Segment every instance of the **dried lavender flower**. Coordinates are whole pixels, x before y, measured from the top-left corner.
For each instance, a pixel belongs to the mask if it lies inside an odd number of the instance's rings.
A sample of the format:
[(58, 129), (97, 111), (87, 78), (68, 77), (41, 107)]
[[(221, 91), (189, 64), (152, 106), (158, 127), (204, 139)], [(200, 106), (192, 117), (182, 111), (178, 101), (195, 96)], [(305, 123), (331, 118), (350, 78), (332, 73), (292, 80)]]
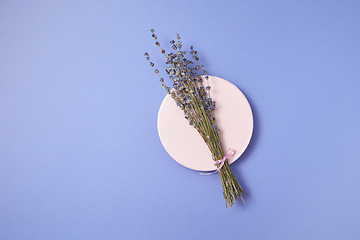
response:
[[(179, 32), (176, 36), (177, 42), (173, 40), (169, 41), (174, 52), (170, 52), (166, 54), (165, 49), (161, 48), (156, 36), (154, 29), (151, 29), (151, 34), (164, 57), (168, 66), (165, 70), (172, 84), (172, 90), (161, 76), (158, 69), (153, 70), (159, 76), (161, 84), (174, 100), (177, 105), (184, 112), (185, 118), (189, 121), (189, 125), (193, 126), (200, 134), (211, 152), (216, 165), (219, 167), (218, 160), (223, 158), (225, 154), (222, 147), (219, 132), (214, 114), (215, 102), (210, 96), (211, 88), (208, 83), (207, 86), (203, 86), (203, 78), (208, 82), (209, 76), (203, 65), (198, 64), (199, 60), (198, 53), (191, 45), (190, 50), (191, 58), (186, 57), (187, 52), (181, 50), (182, 45)], [(229, 164), (226, 160), (219, 172), (223, 188), (223, 192), (226, 202), (226, 206), (232, 206), (239, 198), (244, 202), (243, 197), (246, 193), (242, 188), (231, 171)], [(146, 51), (145, 56), (147, 60), (151, 60), (149, 55)], [(201, 76), (199, 72), (200, 68), (205, 76)], [(150, 61), (150, 66), (154, 68), (154, 63)], [(192, 61), (188, 59), (194, 59), (195, 63)]]

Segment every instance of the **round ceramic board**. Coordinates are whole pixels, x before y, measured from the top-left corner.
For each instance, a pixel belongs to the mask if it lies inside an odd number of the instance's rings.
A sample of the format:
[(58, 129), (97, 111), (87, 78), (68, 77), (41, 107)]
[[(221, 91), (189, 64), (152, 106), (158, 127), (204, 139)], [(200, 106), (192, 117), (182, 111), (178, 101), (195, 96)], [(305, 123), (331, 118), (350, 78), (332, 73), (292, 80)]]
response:
[[(184, 118), (184, 113), (175, 103), (169, 94), (164, 99), (160, 107), (158, 114), (158, 131), (160, 139), (164, 147), (170, 156), (181, 165), (194, 170), (203, 171), (216, 170), (211, 153), (204, 141), (196, 129), (189, 125), (188, 120)], [(210, 75), (208, 80), (211, 87), (210, 97), (216, 102), (215, 113), (216, 122), (220, 131), (220, 136), (225, 153), (230, 148), (234, 149), (235, 153), (228, 161), (231, 163), (237, 160), (246, 149), (250, 141), (253, 130), (253, 117), (250, 105), (243, 93), (233, 84), (221, 78)], [(203, 80), (204, 86), (208, 83)]]

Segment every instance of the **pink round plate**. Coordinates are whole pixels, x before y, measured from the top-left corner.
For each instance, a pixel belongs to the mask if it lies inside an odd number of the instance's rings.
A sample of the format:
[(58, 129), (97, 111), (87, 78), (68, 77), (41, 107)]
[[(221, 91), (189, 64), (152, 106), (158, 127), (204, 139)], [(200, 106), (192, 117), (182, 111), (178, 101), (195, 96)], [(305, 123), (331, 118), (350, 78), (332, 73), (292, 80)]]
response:
[[(164, 147), (171, 157), (180, 164), (191, 169), (201, 171), (210, 171), (216, 169), (209, 149), (199, 134), (188, 122), (184, 117), (183, 111), (177, 106), (169, 94), (164, 99), (160, 107), (158, 115), (158, 131), (160, 139)], [(231, 148), (235, 150), (235, 154), (229, 159), (229, 164), (238, 159), (245, 150), (248, 145), (252, 135), (253, 129), (253, 117), (250, 105), (243, 93), (233, 84), (221, 78), (213, 76), (209, 76), (209, 84), (211, 87), (211, 98), (216, 102), (215, 115), (221, 138), (224, 152)]]

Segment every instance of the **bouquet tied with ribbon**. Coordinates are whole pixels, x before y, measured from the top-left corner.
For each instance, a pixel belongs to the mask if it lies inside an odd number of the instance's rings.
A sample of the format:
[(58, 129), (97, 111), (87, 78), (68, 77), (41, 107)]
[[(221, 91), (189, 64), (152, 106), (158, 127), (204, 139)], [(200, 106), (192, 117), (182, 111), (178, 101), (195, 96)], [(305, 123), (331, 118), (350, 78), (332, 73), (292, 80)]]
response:
[(151, 33), (156, 45), (160, 48), (160, 53), (164, 55), (167, 67), (165, 71), (172, 84), (172, 89), (167, 85), (159, 70), (155, 68), (155, 64), (151, 61), (148, 53), (143, 54), (150, 63), (150, 66), (154, 68), (154, 72), (158, 75), (161, 85), (172, 98), (180, 109), (184, 112), (184, 116), (192, 127), (194, 127), (201, 136), (208, 147), (212, 155), (212, 159), (217, 168), (214, 172), (200, 174), (207, 175), (219, 172), (223, 189), (223, 195), (225, 199), (226, 207), (231, 207), (239, 198), (245, 203), (243, 197), (246, 193), (240, 185), (231, 170), (227, 160), (234, 154), (234, 149), (229, 149), (225, 153), (222, 147), (219, 131), (217, 125), (214, 111), (216, 103), (211, 97), (211, 87), (208, 80), (209, 76), (203, 65), (199, 64), (198, 52), (191, 45), (189, 54), (182, 50), (182, 42), (178, 33), (176, 39), (169, 42), (174, 51), (166, 53), (165, 49), (161, 47), (156, 34), (152, 28)]

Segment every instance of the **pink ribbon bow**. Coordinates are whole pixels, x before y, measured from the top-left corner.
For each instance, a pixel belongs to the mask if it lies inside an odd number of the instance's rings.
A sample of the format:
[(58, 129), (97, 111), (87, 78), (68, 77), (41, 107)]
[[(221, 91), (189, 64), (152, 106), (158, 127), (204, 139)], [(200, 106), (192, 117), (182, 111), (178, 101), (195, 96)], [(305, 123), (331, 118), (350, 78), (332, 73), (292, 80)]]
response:
[(208, 173), (201, 173), (200, 171), (200, 174), (205, 175), (209, 175), (219, 172), (220, 170), (223, 166), (226, 160), (230, 158), (230, 157), (234, 155), (235, 151), (235, 150), (230, 148), (222, 159), (218, 160), (215, 161), (215, 165), (218, 164), (220, 164), (215, 171)]

